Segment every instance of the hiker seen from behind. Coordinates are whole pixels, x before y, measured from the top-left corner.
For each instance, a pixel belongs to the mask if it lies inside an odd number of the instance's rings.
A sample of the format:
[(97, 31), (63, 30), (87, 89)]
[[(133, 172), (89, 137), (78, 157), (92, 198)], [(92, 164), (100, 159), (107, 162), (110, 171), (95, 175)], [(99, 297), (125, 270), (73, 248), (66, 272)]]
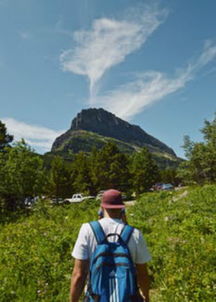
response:
[(87, 280), (85, 296), (84, 301), (89, 302), (140, 302), (142, 301), (149, 302), (149, 279), (148, 275), (147, 262), (151, 260), (151, 256), (147, 248), (146, 243), (141, 233), (138, 229), (132, 227), (125, 223), (125, 206), (122, 200), (122, 196), (119, 191), (111, 189), (104, 192), (102, 197), (101, 206), (103, 217), (98, 221), (89, 222), (82, 225), (76, 242), (72, 254), (75, 260), (71, 281), (70, 298), (70, 302), (78, 302), (81, 296)]

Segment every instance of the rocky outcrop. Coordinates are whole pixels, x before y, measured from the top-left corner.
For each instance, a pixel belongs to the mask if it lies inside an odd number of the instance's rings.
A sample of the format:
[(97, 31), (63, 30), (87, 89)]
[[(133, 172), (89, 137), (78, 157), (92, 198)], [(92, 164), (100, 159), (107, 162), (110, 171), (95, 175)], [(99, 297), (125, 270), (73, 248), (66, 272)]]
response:
[[(94, 146), (94, 140), (96, 147), (102, 147), (103, 137), (115, 139), (118, 142), (129, 145), (131, 150), (145, 146), (152, 152), (166, 153), (176, 158), (176, 156), (173, 150), (165, 144), (147, 133), (138, 126), (129, 123), (117, 117), (113, 114), (103, 109), (98, 109), (92, 108), (83, 110), (72, 120), (71, 127), (67, 132), (56, 139), (52, 147), (52, 152), (58, 151), (60, 150), (65, 152), (71, 150), (74, 152), (83, 151), (87, 151)], [(85, 139), (86, 141), (86, 145), (88, 150), (85, 147)], [(76, 146), (74, 145), (76, 141)], [(79, 142), (81, 142), (79, 146)]]

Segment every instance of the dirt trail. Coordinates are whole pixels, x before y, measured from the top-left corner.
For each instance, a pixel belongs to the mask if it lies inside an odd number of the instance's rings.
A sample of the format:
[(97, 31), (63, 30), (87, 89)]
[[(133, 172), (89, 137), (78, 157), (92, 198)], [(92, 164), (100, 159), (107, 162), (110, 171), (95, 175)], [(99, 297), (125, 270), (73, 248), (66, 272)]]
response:
[(134, 201), (126, 201), (125, 204), (126, 207), (135, 205), (136, 201), (137, 200), (132, 200)]
[(187, 196), (188, 195), (188, 191), (186, 189), (185, 191), (181, 193), (181, 194), (177, 196), (172, 198), (172, 201), (176, 202), (177, 201)]
[[(188, 190), (184, 190), (181, 194), (177, 196), (172, 198), (172, 202), (175, 202), (187, 196), (188, 194)], [(136, 200), (131, 200), (133, 201), (126, 201), (125, 204), (126, 207), (134, 206), (136, 202)]]

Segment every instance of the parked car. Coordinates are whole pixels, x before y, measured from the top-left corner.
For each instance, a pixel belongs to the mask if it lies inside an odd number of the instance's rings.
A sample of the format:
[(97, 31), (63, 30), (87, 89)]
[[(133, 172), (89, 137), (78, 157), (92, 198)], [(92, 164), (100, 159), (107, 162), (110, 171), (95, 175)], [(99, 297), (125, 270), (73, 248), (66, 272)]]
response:
[(76, 193), (78, 194), (73, 194), (72, 198), (69, 198), (65, 199), (65, 202), (70, 203), (78, 203), (88, 199), (93, 199), (96, 197), (94, 196), (85, 196), (81, 193)]
[(163, 183), (157, 183), (153, 185), (150, 189), (150, 191), (151, 191), (154, 192), (152, 191), (157, 191), (161, 190)]
[(26, 197), (24, 201), (24, 205), (27, 207), (31, 207), (33, 204), (34, 203), (34, 199), (31, 197)]
[(39, 199), (39, 196), (33, 197), (29, 197), (31, 196), (27, 197), (24, 199), (24, 203), (25, 207), (30, 208), (35, 204), (36, 204)]
[(169, 190), (174, 190), (174, 186), (173, 185), (168, 183), (169, 184), (164, 184), (161, 186), (161, 190), (166, 190), (164, 191)]

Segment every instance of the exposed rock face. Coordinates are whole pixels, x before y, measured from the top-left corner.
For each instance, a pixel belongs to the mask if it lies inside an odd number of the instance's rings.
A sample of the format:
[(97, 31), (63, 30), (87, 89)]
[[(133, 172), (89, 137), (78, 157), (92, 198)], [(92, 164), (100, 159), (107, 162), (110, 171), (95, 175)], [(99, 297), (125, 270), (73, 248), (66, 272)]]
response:
[[(73, 119), (70, 130), (56, 139), (52, 147), (52, 151), (54, 152), (61, 149), (63, 151), (70, 150), (70, 149), (76, 152), (81, 151), (86, 151), (84, 142), (78, 149), (76, 145), (73, 149), (73, 142), (69, 140), (80, 134), (80, 130), (85, 130), (85, 132), (94, 133), (102, 137), (113, 138), (122, 142), (129, 144), (134, 147), (134, 151), (138, 147), (146, 146), (150, 151), (155, 152), (164, 152), (169, 154), (175, 157), (174, 151), (165, 144), (160, 141), (147, 133), (138, 126), (129, 123), (117, 117), (113, 114), (103, 109), (91, 109), (83, 110)], [(87, 141), (89, 139), (86, 137)], [(83, 143), (83, 136), (82, 141)]]

